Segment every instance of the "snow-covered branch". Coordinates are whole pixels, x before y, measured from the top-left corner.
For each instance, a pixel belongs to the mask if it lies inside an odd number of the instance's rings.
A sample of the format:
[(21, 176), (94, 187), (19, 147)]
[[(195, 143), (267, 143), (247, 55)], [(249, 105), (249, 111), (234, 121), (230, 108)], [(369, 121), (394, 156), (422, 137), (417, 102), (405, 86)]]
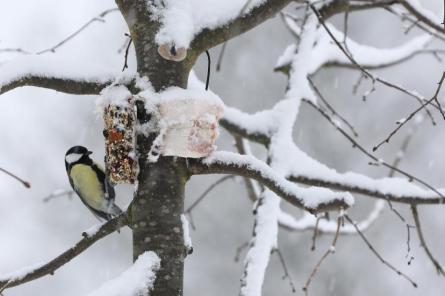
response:
[(86, 231), (82, 234), (84, 238), (78, 242), (72, 247), (55, 258), (48, 262), (28, 267), (23, 268), (15, 272), (5, 275), (0, 275), (0, 291), (12, 287), (37, 279), (49, 274), (53, 274), (59, 268), (73, 259), (99, 240), (126, 225), (128, 225), (128, 220), (127, 213), (125, 212), (101, 225), (96, 226), (91, 229)]
[(110, 69), (105, 69), (98, 65), (89, 65), (87, 67), (78, 61), (74, 60), (60, 59), (53, 55), (49, 56), (39, 56), (32, 55), (21, 57), (10, 61), (0, 66), (0, 95), (19, 87), (28, 86), (32, 86), (46, 88), (66, 93), (84, 95), (99, 94), (102, 89), (116, 79), (116, 77), (122, 77), (118, 71)]
[(260, 1), (257, 0), (248, 2), (255, 7), (243, 14), (239, 15), (240, 9), (234, 14), (235, 18), (219, 24), (213, 28), (206, 28), (199, 33), (194, 39), (190, 47), (200, 52), (213, 47), (244, 33), (273, 17), (285, 7), (289, 3), (293, 1), (287, 0), (274, 0)]
[(353, 198), (350, 194), (342, 192), (338, 193), (326, 189), (314, 187), (308, 188), (303, 188), (296, 185), (282, 177), (265, 163), (251, 156), (227, 152), (215, 152), (207, 158), (189, 160), (188, 165), (191, 174), (232, 174), (255, 179), (276, 194), (293, 205), (306, 210), (312, 213), (334, 210), (338, 210), (341, 208), (347, 208), (353, 204)]
[[(332, 221), (321, 218), (318, 218), (311, 214), (306, 212), (303, 216), (298, 219), (287, 213), (283, 211), (279, 212), (278, 220), (279, 224), (284, 230), (302, 232), (300, 231), (312, 230), (317, 229), (317, 233), (335, 233), (337, 229), (337, 225), (336, 221), (332, 220)], [(362, 231), (367, 230), (378, 218), (384, 207), (385, 201), (379, 200), (374, 203), (374, 207), (364, 219), (357, 223), (357, 227)], [(340, 234), (358, 234), (354, 226), (350, 224), (344, 224), (340, 229)]]
[[(411, 204), (436, 204), (445, 202), (444, 198), (440, 196), (435, 192), (431, 190), (425, 190), (419, 187), (405, 179), (399, 178), (390, 178), (374, 179), (364, 175), (350, 172), (346, 173), (340, 173), (328, 167), (313, 159), (295, 146), (289, 148), (290, 150), (284, 155), (292, 155), (292, 158), (287, 157), (287, 163), (289, 167), (289, 172), (288, 177), (291, 181), (306, 185), (324, 187), (332, 189), (362, 194), (395, 202)], [(265, 112), (249, 115), (242, 112), (243, 116), (234, 116), (232, 121), (244, 126), (246, 130), (250, 130), (252, 134), (262, 132), (265, 138), (268, 133), (265, 127), (269, 121), (265, 115), (261, 120), (256, 120), (270, 110)], [(445, 190), (440, 192), (445, 194)], [(290, 108), (282, 108), (288, 110)], [(277, 121), (273, 124), (276, 125)]]
[[(405, 179), (397, 178), (390, 178), (374, 179), (358, 174), (353, 173), (339, 174), (334, 177), (326, 175), (325, 178), (313, 178), (303, 172), (302, 174), (290, 176), (289, 180), (298, 183), (313, 186), (317, 186), (329, 188), (335, 190), (339, 190), (366, 195), (372, 197), (388, 200), (394, 202), (416, 205), (423, 204), (440, 204), (445, 202), (444, 198), (439, 196), (431, 190), (424, 190)], [(445, 194), (445, 190), (439, 189), (442, 194)]]
[(397, 0), (379, 0), (360, 3), (356, 4), (351, 1), (333, 0), (335, 1), (328, 1), (328, 3), (324, 5), (320, 8), (320, 12), (324, 19), (327, 19), (337, 14), (342, 13), (346, 13), (358, 11), (368, 10), (376, 8), (385, 8), (400, 2)]
[(424, 24), (440, 33), (445, 34), (445, 30), (441, 23), (442, 22), (437, 15), (430, 11), (424, 8), (421, 3), (417, 0), (399, 0), (399, 4), (400, 2), (406, 10), (410, 13), (416, 18), (418, 22), (424, 23)]
[[(288, 125), (287, 129), (291, 128), (292, 121), (287, 122), (286, 117), (298, 116), (299, 100), (305, 96), (309, 102), (315, 102), (315, 95), (308, 84), (306, 77), (316, 72), (319, 67), (330, 61), (345, 61), (344, 54), (330, 42), (329, 37), (321, 28), (316, 26), (312, 19), (311, 30), (307, 32), (309, 40), (307, 50), (303, 51), (300, 44), (299, 54), (295, 54), (295, 46), (280, 59), (279, 64), (287, 61), (296, 65), (294, 72), (290, 76), (290, 88), (287, 94), (288, 99), (278, 102), (272, 109), (263, 111), (250, 115), (232, 108), (226, 108), (225, 118), (233, 126), (238, 126), (238, 130), (243, 130), (250, 140), (256, 141), (257, 137), (251, 136), (259, 134), (265, 138), (264, 142), (268, 143), (273, 139), (279, 138), (277, 131), (281, 129), (283, 124)], [(359, 174), (351, 173), (341, 174), (329, 168), (310, 157), (302, 151), (290, 139), (281, 145), (275, 145), (278, 149), (274, 156), (284, 155), (286, 159), (282, 161), (289, 171), (284, 175), (291, 180), (300, 183), (313, 186), (318, 186), (355, 193), (359, 193), (396, 202), (415, 204), (431, 204), (443, 202), (443, 197), (437, 192), (433, 190), (424, 190), (406, 180), (398, 178), (387, 178), (376, 180)], [(422, 48), (429, 41), (429, 36), (423, 36), (415, 39), (401, 47), (389, 50), (379, 50), (357, 44), (350, 40), (350, 50), (355, 51), (354, 57), (361, 58), (360, 62), (367, 63), (389, 63), (402, 56), (409, 56), (417, 49)], [(343, 34), (331, 26), (334, 35)], [(377, 56), (372, 62), (368, 56)], [(313, 47), (314, 40), (317, 40), (317, 46)]]
[(226, 105), (223, 118), (219, 122), (221, 126), (231, 133), (261, 144), (267, 146), (270, 142), (270, 133), (268, 129), (268, 125), (269, 121), (263, 121), (267, 119), (267, 111), (254, 114), (248, 114), (241, 111), (235, 108), (227, 107)]
[(156, 278), (156, 273), (160, 267), (160, 258), (153, 252), (145, 252), (139, 256), (133, 265), (116, 278), (108, 281), (96, 290), (88, 294), (88, 296), (148, 296), (150, 291), (153, 287), (154, 282)]
[(244, 271), (241, 282), (240, 296), (260, 296), (267, 266), (268, 266), (271, 252), (278, 247), (278, 225), (277, 221), (280, 201), (276, 194), (271, 191), (266, 189), (261, 194), (255, 208), (255, 220), (252, 238), (250, 242), (249, 247), (244, 263)]
[[(347, 36), (345, 41), (351, 54), (359, 65), (365, 69), (376, 69), (388, 67), (400, 64), (420, 54), (428, 54), (443, 53), (439, 50), (427, 49), (427, 45), (433, 38), (429, 35), (425, 34), (415, 38), (401, 45), (390, 48), (378, 48), (358, 43)], [(312, 62), (314, 69), (310, 72), (315, 73), (319, 68), (333, 66), (340, 67), (357, 68), (332, 41), (328, 34), (321, 27), (317, 32), (318, 44), (314, 46), (312, 56), (316, 59)], [(280, 71), (288, 74), (295, 51), (295, 45), (290, 45), (279, 59), (274, 71)], [(326, 24), (333, 36), (338, 40), (342, 40), (345, 38), (344, 33), (340, 31), (330, 24)], [(294, 30), (295, 26), (288, 26), (289, 30)], [(285, 22), (293, 22), (288, 17)]]

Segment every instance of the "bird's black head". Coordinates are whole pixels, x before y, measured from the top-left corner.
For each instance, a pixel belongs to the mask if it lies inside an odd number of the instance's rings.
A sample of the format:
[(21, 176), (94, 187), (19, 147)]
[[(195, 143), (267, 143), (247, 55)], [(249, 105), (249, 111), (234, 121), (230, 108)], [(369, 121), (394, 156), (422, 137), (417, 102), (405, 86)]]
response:
[(91, 161), (89, 157), (89, 155), (93, 153), (86, 148), (82, 146), (74, 146), (69, 149), (66, 153), (65, 158), (65, 162), (68, 166), (74, 163), (83, 162), (89, 162)]

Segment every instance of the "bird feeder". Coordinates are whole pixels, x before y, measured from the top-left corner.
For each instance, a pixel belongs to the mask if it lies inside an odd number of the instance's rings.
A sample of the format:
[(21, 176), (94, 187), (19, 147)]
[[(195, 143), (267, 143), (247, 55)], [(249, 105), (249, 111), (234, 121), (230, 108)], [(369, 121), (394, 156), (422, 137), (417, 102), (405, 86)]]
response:
[(218, 120), (222, 117), (224, 106), (220, 98), (210, 91), (191, 89), (184, 89), (177, 87), (172, 87), (159, 93), (147, 92), (142, 94), (143, 97), (149, 110), (153, 110), (153, 117), (155, 117), (158, 123), (156, 132), (158, 136), (154, 141), (148, 157), (149, 161), (156, 161), (159, 155), (195, 158), (206, 157), (216, 149), (215, 142), (218, 136)]
[(132, 183), (136, 180), (136, 168), (137, 162), (135, 158), (135, 124), (136, 116), (134, 104), (134, 99), (130, 92), (125, 88), (121, 86), (112, 91), (104, 92), (102, 95), (105, 102), (103, 113), (103, 117), (105, 124), (104, 132), (106, 152), (105, 157), (106, 170), (110, 181), (115, 184)]
[(188, 99), (182, 99), (170, 100), (163, 102), (159, 105), (159, 111), (163, 126), (163, 139), (162, 143), (161, 154), (165, 156), (175, 156), (195, 158), (205, 157), (215, 150), (216, 146), (214, 144), (218, 136), (218, 121), (221, 117), (223, 113), (222, 105), (211, 101), (190, 98)]

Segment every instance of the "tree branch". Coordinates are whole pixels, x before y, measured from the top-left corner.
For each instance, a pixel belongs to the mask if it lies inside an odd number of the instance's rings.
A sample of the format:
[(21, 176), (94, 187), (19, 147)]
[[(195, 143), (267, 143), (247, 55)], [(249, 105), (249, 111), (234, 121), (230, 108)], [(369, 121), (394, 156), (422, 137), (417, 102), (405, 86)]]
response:
[(423, 233), (420, 222), (418, 211), (416, 206), (412, 204), (411, 209), (411, 210), (417, 232), (421, 245), (424, 249), (427, 256), (433, 264), (436, 269), (437, 273), (440, 275), (445, 276), (445, 272), (441, 265), (434, 256), (430, 250), (423, 235)]
[(0, 167), (0, 172), (2, 172), (18, 181), (19, 182), (24, 186), (27, 188), (30, 188), (31, 186), (31, 184), (27, 181), (26, 181), (14, 174), (7, 170)]
[(352, 12), (372, 9), (377, 8), (384, 8), (398, 3), (398, 0), (388, 0), (376, 1), (360, 4), (352, 4), (348, 1), (340, 0), (335, 0), (321, 7), (319, 11), (323, 18), (323, 19), (327, 19), (337, 14), (347, 12), (347, 13)]
[[(416, 56), (422, 54), (429, 54), (434, 55), (445, 54), (445, 50), (439, 49), (420, 49), (413, 52), (406, 56), (401, 56), (394, 60), (379, 64), (361, 64), (365, 69), (372, 70), (387, 68), (394, 66), (399, 65), (406, 61), (410, 60)], [(329, 62), (322, 66), (327, 68), (332, 67), (346, 68), (353, 69), (357, 69), (357, 67), (351, 63), (347, 63), (335, 61), (336, 62)], [(282, 69), (276, 69), (277, 71)]]
[(190, 47), (198, 52), (202, 52), (227, 41), (244, 33), (273, 17), (285, 7), (288, 3), (293, 2), (290, 0), (268, 0), (263, 4), (251, 10), (251, 11), (236, 18), (230, 22), (214, 29), (205, 29), (195, 37)]
[[(388, 190), (384, 191), (378, 188), (375, 183), (367, 185), (359, 185), (349, 184), (346, 182), (337, 182), (333, 180), (316, 178), (304, 176), (291, 176), (288, 180), (298, 183), (313, 186), (325, 187), (333, 190), (337, 190), (361, 194), (381, 199), (388, 200), (392, 202), (402, 203), (414, 205), (427, 204), (441, 204), (445, 203), (445, 199), (436, 195), (433, 191), (428, 191), (430, 195), (418, 196), (414, 194), (398, 194), (397, 189), (393, 190), (388, 187)], [(381, 179), (383, 184), (385, 180), (391, 180), (388, 178), (384, 179)], [(373, 181), (378, 182), (378, 179)], [(406, 184), (410, 184), (407, 181)]]
[(270, 141), (270, 140), (269, 136), (259, 132), (252, 132), (250, 131), (246, 128), (240, 125), (233, 121), (231, 121), (229, 117), (223, 117), (219, 122), (219, 124), (232, 134), (245, 138), (254, 142), (262, 144), (267, 147), (269, 145)]
[(70, 94), (85, 95), (96, 95), (100, 93), (100, 91), (112, 82), (111, 80), (105, 83), (95, 82), (86, 80), (70, 78), (63, 78), (52, 76), (47, 77), (42, 75), (25, 74), (12, 80), (5, 83), (0, 83), (0, 95), (1, 95), (13, 89), (25, 86), (31, 86), (45, 88), (50, 89), (61, 92)]
[(125, 212), (101, 225), (91, 233), (87, 232), (82, 233), (84, 238), (75, 245), (60, 255), (49, 262), (32, 269), (25, 273), (21, 272), (13, 275), (2, 277), (0, 280), (0, 290), (17, 286), (44, 276), (49, 274), (53, 275), (56, 270), (73, 259), (92, 245), (97, 241), (126, 225), (128, 225), (128, 221), (127, 212)]
[(104, 23), (105, 22), (104, 17), (113, 12), (116, 12), (120, 10), (117, 8), (111, 8), (106, 10), (105, 10), (95, 17), (92, 18), (78, 29), (74, 32), (53, 46), (49, 48), (40, 51), (36, 53), (38, 55), (43, 54), (49, 52), (53, 53), (60, 47), (75, 37), (83, 31), (94, 22), (100, 22)]
[[(254, 204), (258, 198), (261, 190), (262, 192), (264, 188), (260, 188), (258, 184), (254, 180), (247, 178), (243, 178), (248, 197)], [(235, 146), (239, 154), (246, 155), (252, 155), (252, 154), (250, 150), (250, 146), (246, 139), (243, 139), (243, 138), (239, 136), (233, 135), (234, 137), (235, 142)]]
[(324, 260), (331, 254), (333, 254), (335, 251), (336, 244), (340, 233), (340, 229), (342, 222), (342, 217), (338, 217), (337, 220), (337, 225), (334, 237), (332, 242), (330, 246), (319, 260), (312, 271), (309, 277), (306, 281), (305, 284), (302, 289), (304, 292), (306, 296), (308, 296), (308, 289), (311, 282), (314, 277), (319, 269)]
[(409, 12), (419, 21), (431, 28), (442, 34), (445, 34), (445, 30), (440, 24), (435, 22), (420, 11), (415, 8), (409, 1), (403, 0), (398, 0), (399, 3)]
[(400, 276), (404, 278), (408, 281), (413, 285), (413, 287), (417, 288), (418, 286), (411, 278), (404, 273), (403, 273), (387, 261), (381, 256), (369, 241), (364, 235), (362, 231), (357, 227), (357, 225), (348, 215), (344, 215), (345, 219), (355, 227), (357, 232), (368, 247), (381, 262)]
[(242, 176), (256, 180), (268, 188), (276, 194), (294, 206), (301, 208), (311, 213), (315, 213), (343, 209), (347, 208), (353, 204), (353, 198), (347, 193), (336, 193), (329, 190), (323, 190), (320, 188), (306, 188), (294, 187), (290, 182), (278, 175), (266, 164), (250, 156), (236, 154), (225, 152), (212, 153), (210, 157), (202, 159), (192, 159), (188, 160), (188, 167), (189, 171), (192, 175), (207, 174), (230, 174)]
[(100, 14), (95, 17), (91, 18), (88, 22), (85, 23), (78, 29), (65, 38), (61, 40), (52, 46), (34, 53), (30, 51), (19, 48), (4, 48), (0, 49), (0, 53), (3, 52), (13, 52), (28, 55), (34, 54), (39, 55), (47, 53), (55, 53), (57, 49), (73, 39), (93, 23), (98, 22), (104, 23), (105, 21), (104, 17), (113, 12), (119, 11), (119, 8), (111, 8), (101, 12)]

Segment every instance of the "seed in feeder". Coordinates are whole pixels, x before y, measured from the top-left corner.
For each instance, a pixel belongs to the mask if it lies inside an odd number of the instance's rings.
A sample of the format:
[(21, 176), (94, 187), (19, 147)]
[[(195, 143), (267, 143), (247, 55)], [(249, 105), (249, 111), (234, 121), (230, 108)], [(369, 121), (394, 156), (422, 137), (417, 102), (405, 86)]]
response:
[(124, 138), (123, 133), (118, 132), (114, 131), (110, 131), (108, 134), (108, 141), (112, 142), (116, 142), (122, 140)]

